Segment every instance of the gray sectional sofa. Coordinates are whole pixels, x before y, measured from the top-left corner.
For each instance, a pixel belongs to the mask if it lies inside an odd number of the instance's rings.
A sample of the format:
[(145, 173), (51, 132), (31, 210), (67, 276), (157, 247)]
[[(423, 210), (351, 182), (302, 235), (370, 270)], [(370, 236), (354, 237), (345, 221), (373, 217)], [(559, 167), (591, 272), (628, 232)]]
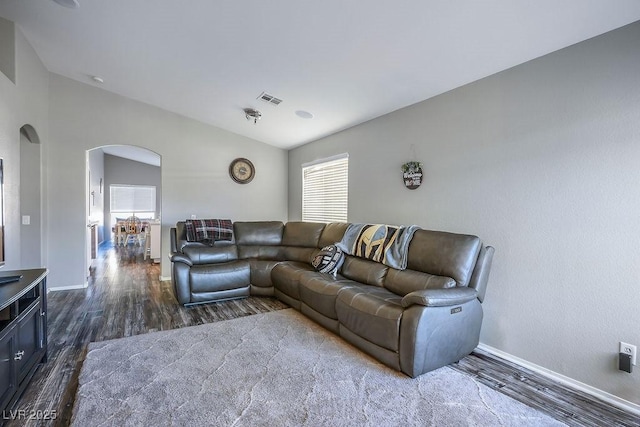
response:
[(412, 377), (457, 361), (470, 353), (478, 345), (483, 313), (481, 303), (484, 297), (494, 249), (484, 245), (477, 236), (425, 230), (416, 230), (408, 249), (407, 269), (398, 270), (370, 260), (348, 255), (337, 275), (316, 272), (310, 262), (322, 247), (339, 242), (344, 234), (348, 223), (266, 222), (234, 222), (233, 240), (226, 242), (217, 242), (212, 246), (186, 240), (185, 222), (178, 222), (171, 232), (172, 279), (178, 301), (185, 305), (217, 301), (254, 295), (276, 297), (383, 363)]

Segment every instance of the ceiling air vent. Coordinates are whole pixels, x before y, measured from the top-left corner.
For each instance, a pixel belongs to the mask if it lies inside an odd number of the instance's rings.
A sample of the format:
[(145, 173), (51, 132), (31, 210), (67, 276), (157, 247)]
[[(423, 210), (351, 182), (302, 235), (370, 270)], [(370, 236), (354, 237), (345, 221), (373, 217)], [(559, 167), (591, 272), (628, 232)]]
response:
[(276, 106), (280, 104), (282, 100), (271, 95), (265, 92), (264, 92), (256, 99), (259, 99)]

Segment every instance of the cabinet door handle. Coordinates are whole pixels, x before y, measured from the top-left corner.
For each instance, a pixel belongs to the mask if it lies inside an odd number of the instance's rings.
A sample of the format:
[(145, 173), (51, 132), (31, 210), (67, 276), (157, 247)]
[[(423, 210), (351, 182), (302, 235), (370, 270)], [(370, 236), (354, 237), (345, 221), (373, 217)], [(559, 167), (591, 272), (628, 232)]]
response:
[(22, 359), (23, 355), (24, 355), (24, 351), (18, 351), (13, 359), (17, 361)]

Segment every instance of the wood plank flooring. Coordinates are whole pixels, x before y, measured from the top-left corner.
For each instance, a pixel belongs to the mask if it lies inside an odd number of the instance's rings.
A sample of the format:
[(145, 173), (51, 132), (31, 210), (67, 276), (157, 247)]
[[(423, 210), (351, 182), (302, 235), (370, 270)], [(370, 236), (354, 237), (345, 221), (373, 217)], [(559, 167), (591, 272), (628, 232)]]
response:
[[(175, 299), (170, 282), (159, 282), (160, 266), (144, 260), (140, 247), (102, 247), (92, 269), (88, 288), (84, 290), (54, 292), (48, 293), (49, 325), (49, 362), (41, 366), (13, 411), (23, 411), (26, 416), (56, 413), (56, 420), (20, 419), (6, 420), (9, 414), (4, 414), (0, 422), (5, 421), (7, 427), (26, 426), (65, 426), (69, 424), (79, 374), (89, 342), (125, 337), (150, 332), (191, 326), (287, 308), (285, 304), (275, 299), (254, 297), (186, 308), (179, 305)], [(639, 418), (583, 394), (568, 389), (501, 359), (478, 352), (451, 366), (459, 371), (473, 376), (486, 385), (540, 410), (571, 426), (640, 426)]]
[(469, 356), (463, 359), (459, 363), (450, 365), (454, 369), (472, 376), (487, 386), (527, 405), (537, 409), (570, 426), (640, 426), (640, 417), (622, 410), (583, 392), (566, 387), (534, 372), (515, 364), (482, 351), (476, 350)]

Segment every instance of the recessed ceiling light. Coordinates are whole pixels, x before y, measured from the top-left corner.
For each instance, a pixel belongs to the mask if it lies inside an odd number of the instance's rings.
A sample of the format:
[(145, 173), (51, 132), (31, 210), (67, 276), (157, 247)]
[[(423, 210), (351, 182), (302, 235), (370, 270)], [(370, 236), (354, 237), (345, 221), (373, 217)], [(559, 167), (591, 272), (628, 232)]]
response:
[(306, 119), (310, 119), (314, 117), (312, 113), (302, 110), (298, 110), (294, 113), (301, 118)]
[(93, 81), (100, 84), (104, 83), (104, 79), (98, 76), (93, 76), (91, 77)]
[(74, 9), (79, 7), (79, 4), (77, 0), (52, 0), (56, 3), (60, 5), (68, 8), (72, 8)]

